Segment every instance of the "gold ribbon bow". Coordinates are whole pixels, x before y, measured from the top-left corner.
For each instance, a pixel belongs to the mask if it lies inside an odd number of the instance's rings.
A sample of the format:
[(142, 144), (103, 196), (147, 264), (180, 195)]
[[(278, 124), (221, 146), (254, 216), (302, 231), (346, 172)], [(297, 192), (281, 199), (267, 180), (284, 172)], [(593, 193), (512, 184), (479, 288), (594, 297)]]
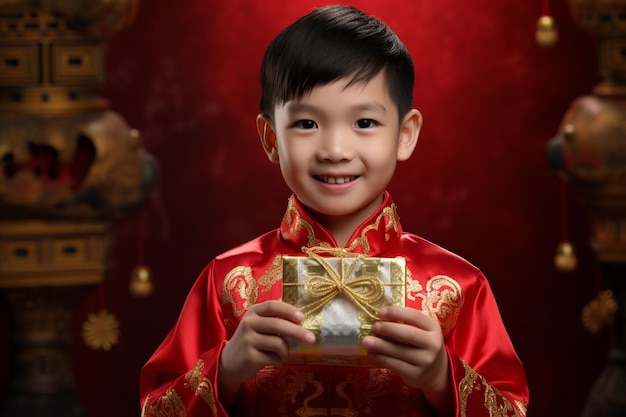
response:
[[(338, 295), (343, 294), (372, 319), (378, 320), (378, 308), (373, 305), (385, 295), (383, 285), (377, 276), (363, 276), (348, 280), (363, 255), (349, 252), (344, 249), (320, 247), (305, 247), (301, 250), (317, 262), (324, 270), (327, 275), (311, 275), (304, 284), (306, 294), (315, 300), (301, 307), (301, 311), (307, 316), (315, 314), (325, 306), (334, 300)], [(340, 264), (338, 269), (333, 268), (326, 259), (319, 255), (319, 251), (332, 254), (340, 259)], [(346, 257), (356, 258), (348, 267), (345, 261)]]

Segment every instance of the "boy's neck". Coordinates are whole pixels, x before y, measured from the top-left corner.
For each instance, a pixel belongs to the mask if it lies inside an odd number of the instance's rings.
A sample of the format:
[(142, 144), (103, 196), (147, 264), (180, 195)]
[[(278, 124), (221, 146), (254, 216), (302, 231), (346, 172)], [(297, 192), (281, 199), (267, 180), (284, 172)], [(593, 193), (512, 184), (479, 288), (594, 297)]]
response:
[[(343, 248), (347, 246), (354, 233), (361, 225), (365, 221), (374, 213), (374, 211), (362, 212), (339, 216), (325, 215), (311, 210), (310, 213), (317, 221), (321, 225), (328, 230), (335, 240), (338, 247)], [(377, 208), (378, 209), (382, 203), (384, 198), (385, 197), (381, 196)]]

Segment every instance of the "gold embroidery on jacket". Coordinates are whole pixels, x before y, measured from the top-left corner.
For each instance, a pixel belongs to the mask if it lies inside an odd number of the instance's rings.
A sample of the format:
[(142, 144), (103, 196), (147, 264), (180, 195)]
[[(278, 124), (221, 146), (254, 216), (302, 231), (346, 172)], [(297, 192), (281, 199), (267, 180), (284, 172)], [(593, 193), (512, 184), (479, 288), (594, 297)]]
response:
[(369, 254), (370, 250), (370, 246), (369, 241), (366, 235), (370, 230), (378, 230), (380, 226), (380, 222), (386, 219), (388, 220), (385, 225), (385, 240), (389, 240), (390, 237), (388, 233), (391, 229), (397, 232), (399, 223), (395, 203), (390, 206), (385, 207), (377, 218), (375, 222), (363, 228), (360, 236), (353, 241), (347, 249), (348, 251), (352, 251), (359, 246), (362, 246), (362, 250), (365, 255)]
[(431, 317), (437, 320), (441, 326), (443, 335), (447, 336), (456, 324), (461, 309), (464, 303), (464, 295), (458, 282), (447, 276), (439, 275), (432, 278), (427, 282), (426, 295), (423, 310), (429, 312)]
[(514, 402), (520, 412), (522, 416), (525, 416), (527, 412), (527, 405), (522, 402), (523, 401), (516, 400)]
[(269, 269), (259, 278), (258, 282), (259, 286), (265, 287), (261, 290), (264, 292), (269, 291), (273, 286), (273, 285), (282, 280), (282, 255), (277, 255), (274, 259)]
[(505, 397), (487, 381), (480, 375), (465, 363), (461, 361), (465, 369), (465, 375), (459, 384), (459, 389), (460, 417), (467, 417), (468, 407), (468, 400), (471, 394), (480, 395), (484, 396), (483, 402), (485, 407), (488, 411), (490, 417), (524, 417), (524, 414), (518, 409)]
[(149, 402), (150, 398), (150, 394), (148, 394), (145, 399), (142, 406), (141, 417), (146, 417), (146, 407)]
[(452, 278), (444, 275), (437, 275), (428, 280), (425, 291), (419, 281), (413, 278), (411, 271), (407, 267), (406, 272), (406, 296), (408, 300), (415, 301), (421, 298), (421, 311), (425, 314), (434, 319), (440, 324), (444, 337), (450, 334), (456, 324), (461, 309), (464, 303), (464, 296), (463, 291), (459, 283)]
[(186, 413), (184, 404), (179, 394), (175, 392), (172, 388), (168, 388), (165, 393), (153, 402), (147, 409), (148, 415), (155, 417), (184, 417)]
[(280, 368), (268, 366), (261, 369), (255, 376), (254, 382), (258, 390), (264, 393), (260, 395), (266, 395), (272, 397), (272, 403), (276, 404), (278, 413), (282, 416), (286, 417), (289, 412), (288, 404), (295, 405), (298, 401), (299, 394), (304, 394), (308, 386), (313, 392), (304, 399), (304, 407), (299, 409), (297, 415), (305, 417), (320, 416), (326, 416), (325, 408), (322, 414), (316, 414), (316, 410), (308, 408), (308, 402), (322, 395), (324, 390), (324, 386), (319, 381), (315, 380), (313, 373), (296, 371), (292, 369)]
[(284, 220), (287, 225), (287, 231), (282, 234), (286, 238), (292, 233), (296, 234), (300, 232), (303, 227), (307, 231), (307, 246), (311, 246), (319, 244), (320, 242), (315, 236), (314, 230), (312, 226), (300, 216), (300, 214), (293, 204), (293, 197), (290, 197), (288, 201), (288, 206), (284, 218)]
[[(405, 385), (392, 382), (392, 378), (397, 378), (396, 374), (385, 368), (370, 368), (368, 377), (364, 378), (362, 374), (351, 374), (347, 375), (347, 381), (338, 384), (336, 391), (339, 397), (345, 399), (348, 406), (345, 410), (351, 409), (361, 411), (367, 414), (371, 413), (375, 403), (382, 397), (387, 397), (395, 391), (401, 398), (408, 394), (401, 388)], [(393, 405), (389, 405), (389, 409), (399, 409), (406, 412), (404, 401), (393, 401)], [(346, 395), (346, 389), (350, 384), (352, 388), (350, 396)], [(353, 401), (348, 397), (352, 397)]]
[[(232, 269), (226, 276), (224, 280), (222, 294), (222, 303), (231, 303), (234, 316), (238, 317), (244, 313), (250, 305), (253, 305), (257, 299), (257, 283), (252, 274), (251, 268), (246, 266), (239, 266)], [(235, 294), (238, 295), (239, 300), (236, 299)]]
[(263, 292), (269, 291), (273, 285), (282, 280), (282, 257), (277, 254), (269, 268), (257, 281), (252, 274), (252, 269), (248, 266), (239, 266), (232, 269), (226, 276), (223, 283), (222, 294), (222, 301), (224, 304), (231, 303), (234, 317), (240, 317), (249, 307), (257, 302), (259, 290), (259, 285)]
[[(321, 397), (331, 394), (325, 392), (325, 388), (330, 388), (318, 380), (314, 373), (297, 371), (293, 369), (273, 367), (268, 366), (261, 369), (256, 375), (254, 381), (255, 386), (259, 391), (259, 396), (267, 398), (275, 407), (277, 417), (290, 417), (294, 415), (305, 417), (344, 417), (365, 416), (374, 412), (374, 405), (383, 397), (393, 396), (397, 401), (391, 400), (390, 409), (402, 412), (406, 415), (410, 414), (411, 394), (415, 391), (399, 383), (399, 377), (388, 369), (382, 368), (372, 368), (368, 370), (369, 375), (365, 376), (361, 373), (348, 374), (345, 380), (337, 382), (335, 386), (336, 398), (344, 400), (329, 409), (324, 406), (319, 407), (319, 401), (323, 399), (322, 404), (326, 404), (327, 400)], [(394, 383), (392, 379), (398, 380)], [(313, 403), (317, 400), (318, 404)], [(293, 407), (297, 408), (294, 412)]]
[(413, 279), (412, 274), (410, 270), (407, 265), (406, 272), (406, 296), (408, 300), (415, 301), (419, 295), (423, 290), (422, 286), (418, 280)]
[(217, 413), (217, 409), (212, 382), (202, 375), (202, 371), (204, 367), (204, 361), (199, 359), (195, 366), (185, 374), (185, 386), (191, 389), (195, 395), (200, 397), (210, 408), (214, 416)]

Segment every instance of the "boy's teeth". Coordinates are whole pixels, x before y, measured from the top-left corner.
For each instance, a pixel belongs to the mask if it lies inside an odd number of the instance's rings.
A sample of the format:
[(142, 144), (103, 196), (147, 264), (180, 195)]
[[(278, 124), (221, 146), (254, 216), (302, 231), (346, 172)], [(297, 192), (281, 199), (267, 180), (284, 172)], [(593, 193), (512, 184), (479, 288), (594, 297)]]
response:
[(341, 184), (346, 183), (352, 181), (355, 177), (353, 176), (337, 177), (321, 176), (318, 178), (324, 182), (332, 184)]

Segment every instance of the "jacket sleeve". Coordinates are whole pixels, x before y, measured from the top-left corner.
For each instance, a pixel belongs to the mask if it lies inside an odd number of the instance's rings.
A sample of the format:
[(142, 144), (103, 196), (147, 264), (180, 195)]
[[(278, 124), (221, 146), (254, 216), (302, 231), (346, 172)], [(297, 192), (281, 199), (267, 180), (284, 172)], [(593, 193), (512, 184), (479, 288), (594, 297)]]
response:
[(523, 366), (515, 351), (501, 318), (497, 304), (489, 285), (482, 273), (478, 273), (475, 284), (466, 291), (463, 309), (454, 328), (447, 337), (446, 344), (450, 361), (457, 405), (456, 417), (507, 416), (525, 416), (529, 397), (528, 386)]
[(140, 375), (140, 395), (142, 416), (151, 417), (206, 416), (228, 416), (218, 399), (218, 390), (217, 378), (220, 354), (229, 336), (221, 313), (219, 293), (215, 288), (215, 282), (213, 278), (214, 260), (201, 273), (188, 295), (176, 324), (142, 369)]

